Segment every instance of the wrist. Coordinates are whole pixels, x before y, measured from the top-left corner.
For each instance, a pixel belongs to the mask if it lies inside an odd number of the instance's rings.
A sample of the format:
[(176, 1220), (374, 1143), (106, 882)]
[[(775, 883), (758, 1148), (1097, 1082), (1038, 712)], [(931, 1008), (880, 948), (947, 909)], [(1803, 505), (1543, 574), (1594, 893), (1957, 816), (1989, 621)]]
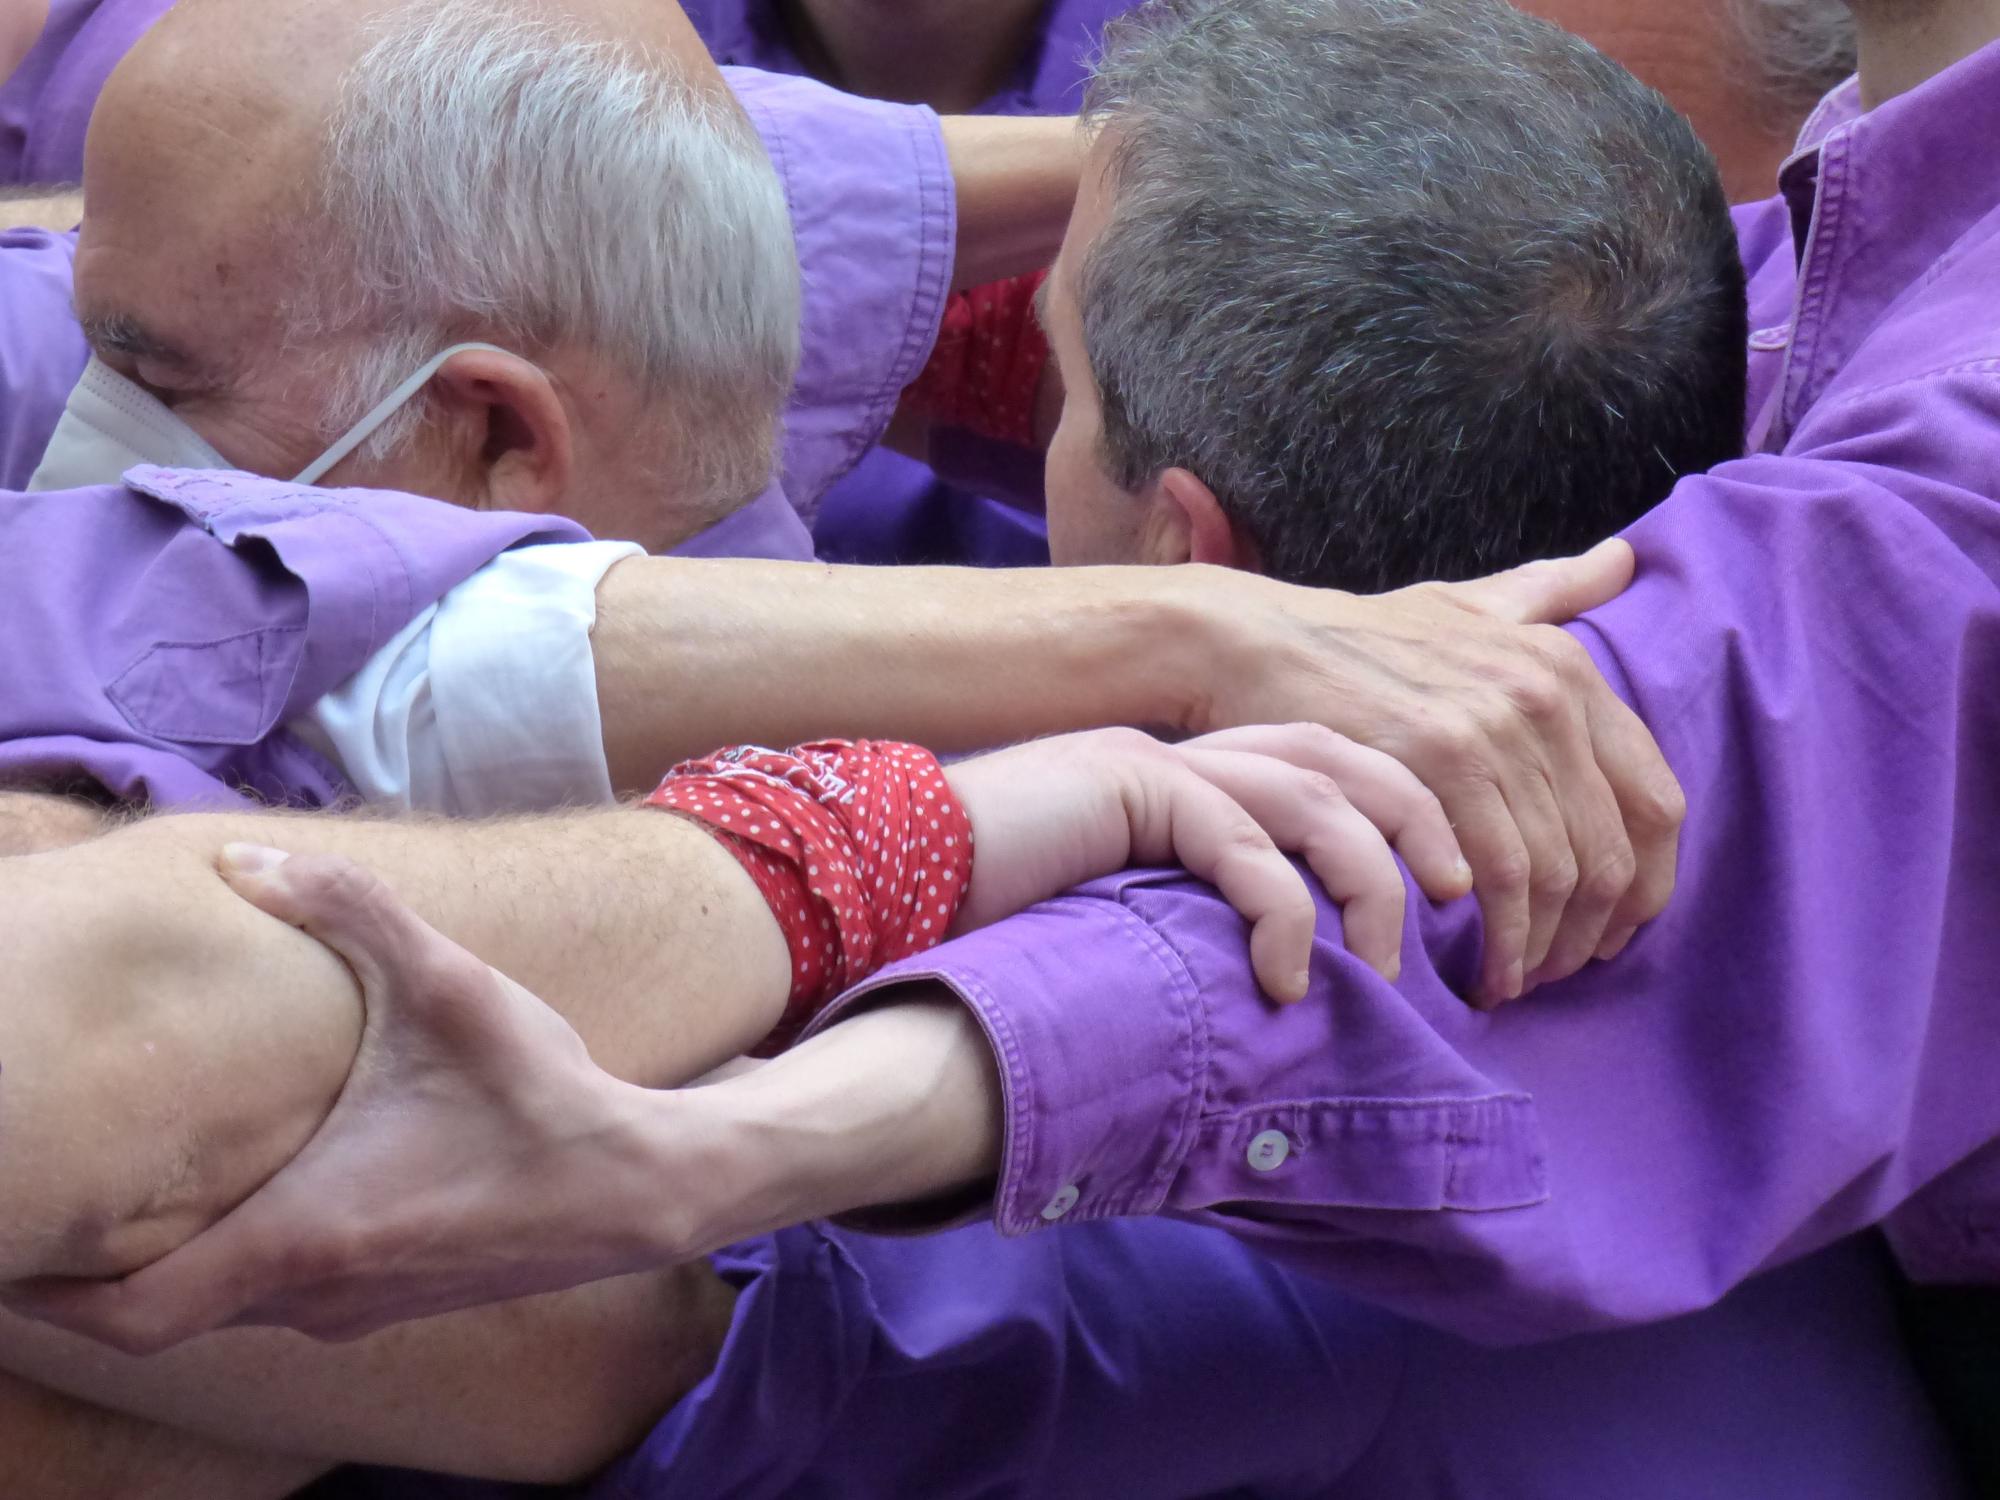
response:
[(890, 1004), (842, 1022), (752, 1072), (704, 1088), (682, 1091), (683, 1163), (693, 1163), (696, 1191), (713, 1202), (699, 1213), (703, 1250), (785, 1226), (878, 1205), (921, 1201), (970, 1188), (993, 1175), (1002, 1127), (998, 1070), (977, 1021), (955, 998)]

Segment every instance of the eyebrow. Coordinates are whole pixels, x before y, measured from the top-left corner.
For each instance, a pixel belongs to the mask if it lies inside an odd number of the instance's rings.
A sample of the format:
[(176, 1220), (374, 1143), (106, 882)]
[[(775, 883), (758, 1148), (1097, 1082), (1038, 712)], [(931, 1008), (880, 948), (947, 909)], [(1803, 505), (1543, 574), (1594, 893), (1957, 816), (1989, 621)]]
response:
[(186, 350), (149, 330), (135, 319), (125, 314), (86, 316), (79, 314), (79, 321), (88, 344), (95, 351), (116, 353), (131, 358), (142, 358), (181, 369), (194, 369), (198, 362)]

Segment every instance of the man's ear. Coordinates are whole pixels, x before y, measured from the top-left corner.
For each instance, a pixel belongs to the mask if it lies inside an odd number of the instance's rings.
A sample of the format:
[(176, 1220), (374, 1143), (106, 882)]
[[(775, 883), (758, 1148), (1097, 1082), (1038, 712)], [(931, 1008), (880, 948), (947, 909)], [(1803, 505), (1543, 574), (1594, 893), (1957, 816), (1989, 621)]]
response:
[(1254, 566), (1253, 551), (1239, 535), (1211, 489), (1186, 468), (1168, 468), (1153, 480), (1146, 490), (1147, 513), (1141, 536), (1142, 560), (1155, 564), (1195, 562), (1242, 568)]
[(569, 413), (548, 374), (525, 358), (493, 350), (466, 350), (452, 356), (442, 365), (428, 387), (428, 398), (442, 406), (440, 427), (453, 434), (456, 450), (451, 457), (463, 491), (477, 508), (542, 514), (561, 511), (569, 496), (574, 472), (573, 432)]

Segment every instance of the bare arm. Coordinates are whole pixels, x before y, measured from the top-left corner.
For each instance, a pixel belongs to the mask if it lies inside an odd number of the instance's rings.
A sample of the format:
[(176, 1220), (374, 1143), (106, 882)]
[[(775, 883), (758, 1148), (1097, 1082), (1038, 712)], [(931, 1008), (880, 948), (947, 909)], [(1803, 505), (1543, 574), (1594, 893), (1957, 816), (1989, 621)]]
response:
[(1650, 736), (1569, 635), (1551, 626), (1616, 595), (1630, 578), (1632, 552), (1616, 541), (1577, 559), (1535, 564), (1478, 584), (1427, 585), (1369, 599), (1202, 566), (1041, 570), (877, 569), (774, 562), (628, 559), (601, 583), (593, 643), (607, 757), (615, 787), (646, 787), (671, 761), (730, 742), (788, 743), (830, 734), (906, 738), (951, 752), (1087, 726), (1127, 723), (1192, 734), (1245, 724), (1314, 721), (1401, 760), (1438, 795), (1458, 832), (1486, 915), (1482, 995), (1500, 1001), (1616, 948), (1664, 905), (1672, 886), (1681, 794)]
[(0, 995), (0, 1198), (0, 1281), (40, 1273), (100, 1274), (145, 1263), (251, 1190), (311, 1137), (345, 1080), (361, 1033), (360, 997), (351, 974), (316, 943), (239, 902), (214, 875), (215, 858), (229, 840), (284, 843), (377, 861), (410, 902), (473, 949), (534, 974), (604, 1065), (636, 1083), (675, 1083), (739, 1052), (775, 1022), (788, 986), (784, 943), (752, 883), (708, 835), (668, 816), (616, 811), (469, 826), (272, 815), (159, 818), (61, 852), (0, 861), (0, 923), (11, 981)]
[(944, 116), (940, 123), (957, 190), (958, 232), (954, 287), (974, 286), (1039, 269), (1053, 263), (1074, 205), (1085, 144), (1073, 117)]
[[(268, 1493), (287, 1493), (319, 1469), (343, 1462), (387, 1464), (532, 1483), (575, 1483), (633, 1446), (665, 1411), (708, 1373), (728, 1326), (735, 1294), (703, 1263), (405, 1324), (346, 1345), (325, 1345), (283, 1330), (226, 1330), (152, 1357), (134, 1358), (44, 1325), (0, 1313), (0, 1368), (143, 1423), (112, 1419), (112, 1430), (129, 1436), (130, 1464), (158, 1480), (171, 1455), (247, 1478), (278, 1471), (292, 1480)], [(11, 1458), (40, 1439), (49, 1473), (75, 1476), (78, 1454), (51, 1440), (51, 1429), (74, 1436), (95, 1426), (89, 1414), (53, 1412), (8, 1401), (0, 1379), (0, 1433), (22, 1424), (21, 1440), (0, 1442)], [(227, 1490), (190, 1484), (141, 1492), (218, 1495)], [(204, 1440), (141, 1435), (149, 1422)], [(76, 1488), (77, 1496), (124, 1492)]]

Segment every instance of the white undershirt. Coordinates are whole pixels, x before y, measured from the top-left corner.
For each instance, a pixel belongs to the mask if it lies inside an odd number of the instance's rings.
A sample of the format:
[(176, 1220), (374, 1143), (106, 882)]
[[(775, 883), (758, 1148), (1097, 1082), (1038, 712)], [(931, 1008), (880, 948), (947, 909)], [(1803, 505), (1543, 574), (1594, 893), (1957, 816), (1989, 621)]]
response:
[(466, 817), (612, 802), (590, 641), (598, 585), (612, 565), (643, 550), (626, 542), (590, 542), (528, 546), (498, 556), (409, 623), (355, 674), (287, 727), (335, 763), (367, 803)]

